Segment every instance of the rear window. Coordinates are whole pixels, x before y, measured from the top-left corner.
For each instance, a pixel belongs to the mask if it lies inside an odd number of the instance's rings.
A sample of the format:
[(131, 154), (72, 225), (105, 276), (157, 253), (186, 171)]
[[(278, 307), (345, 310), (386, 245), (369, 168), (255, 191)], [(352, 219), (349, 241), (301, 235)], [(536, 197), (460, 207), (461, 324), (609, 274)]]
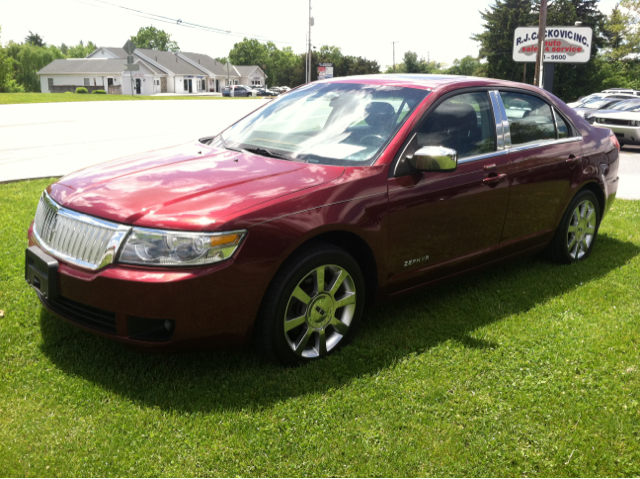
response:
[(504, 103), (510, 126), (511, 140), (512, 145), (518, 145), (536, 142), (556, 139), (556, 134), (555, 123), (551, 108), (548, 104), (537, 97), (521, 93), (505, 92), (501, 92), (500, 94)]

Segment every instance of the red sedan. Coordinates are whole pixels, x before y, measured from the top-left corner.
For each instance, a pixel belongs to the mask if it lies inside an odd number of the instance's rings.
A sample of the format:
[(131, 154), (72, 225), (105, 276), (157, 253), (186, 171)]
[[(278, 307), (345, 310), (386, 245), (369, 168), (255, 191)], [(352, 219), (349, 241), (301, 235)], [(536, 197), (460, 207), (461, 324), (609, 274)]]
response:
[(88, 168), (61, 179), (43, 192), (29, 235), (25, 275), (47, 309), (89, 331), (145, 348), (176, 348), (199, 344), (239, 345), (253, 338), (267, 356), (287, 365), (321, 359), (351, 340), (366, 307), (477, 268), (546, 249), (554, 260), (565, 264), (585, 260), (592, 251), (600, 223), (616, 196), (619, 145), (611, 131), (592, 127), (552, 94), (528, 85), (488, 79), (423, 75), (379, 75), (332, 79), (302, 86), (275, 100), (235, 124), (216, 137)]

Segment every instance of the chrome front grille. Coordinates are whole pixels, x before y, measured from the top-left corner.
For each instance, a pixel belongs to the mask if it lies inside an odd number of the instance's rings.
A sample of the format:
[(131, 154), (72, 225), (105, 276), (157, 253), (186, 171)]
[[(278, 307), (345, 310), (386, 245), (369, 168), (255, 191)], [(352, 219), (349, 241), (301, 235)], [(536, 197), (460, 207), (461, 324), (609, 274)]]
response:
[(46, 251), (53, 256), (76, 265), (93, 270), (99, 269), (113, 261), (121, 243), (131, 228), (70, 210), (62, 207), (56, 203), (44, 192), (40, 200), (35, 217), (34, 232), (38, 244)]

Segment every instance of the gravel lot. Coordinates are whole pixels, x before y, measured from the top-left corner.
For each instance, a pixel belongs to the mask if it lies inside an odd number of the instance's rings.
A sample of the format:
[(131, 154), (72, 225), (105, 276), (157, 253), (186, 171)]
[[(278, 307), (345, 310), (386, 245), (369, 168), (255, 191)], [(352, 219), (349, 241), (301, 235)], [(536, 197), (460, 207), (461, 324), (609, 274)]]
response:
[[(0, 105), (0, 182), (22, 179), (64, 175), (84, 167), (132, 154), (170, 146), (214, 134), (262, 105), (268, 100), (257, 99), (232, 101), (216, 100), (182, 100), (166, 101), (59, 103), (12, 105)], [(640, 199), (640, 146), (623, 148), (619, 172), (620, 178), (618, 198)]]

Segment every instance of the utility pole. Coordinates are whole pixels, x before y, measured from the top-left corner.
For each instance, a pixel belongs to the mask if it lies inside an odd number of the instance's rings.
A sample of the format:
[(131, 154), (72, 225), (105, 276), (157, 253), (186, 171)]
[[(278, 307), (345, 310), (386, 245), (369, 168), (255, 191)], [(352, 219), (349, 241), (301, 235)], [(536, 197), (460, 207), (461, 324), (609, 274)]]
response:
[(542, 88), (542, 80), (544, 68), (544, 54), (546, 25), (547, 11), (547, 0), (541, 0), (540, 7), (540, 11), (538, 35), (538, 48), (536, 58), (536, 63), (534, 85)]
[(392, 41), (393, 47), (393, 68), (394, 74), (396, 71), (395, 52), (395, 44), (400, 42), (398, 41), (394, 41), (393, 43)]
[(309, 0), (309, 15), (308, 38), (308, 45), (307, 62), (308, 66), (307, 71), (307, 83), (311, 82), (311, 45), (311, 28), (313, 21), (311, 14), (311, 0)]

